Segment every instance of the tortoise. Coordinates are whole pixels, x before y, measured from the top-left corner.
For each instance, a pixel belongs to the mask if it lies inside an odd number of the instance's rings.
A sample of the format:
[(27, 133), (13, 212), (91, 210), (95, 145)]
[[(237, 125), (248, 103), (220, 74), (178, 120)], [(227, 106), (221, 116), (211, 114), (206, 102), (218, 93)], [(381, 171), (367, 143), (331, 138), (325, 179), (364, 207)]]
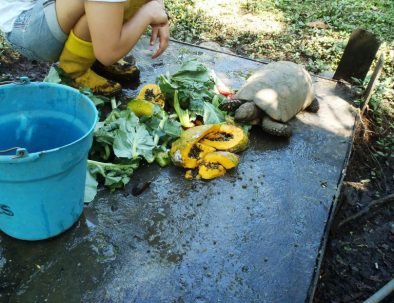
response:
[(267, 65), (253, 74), (230, 101), (221, 105), (222, 110), (235, 111), (235, 120), (239, 122), (251, 122), (251, 124), (261, 124), (263, 130), (268, 133), (278, 136), (290, 137), (292, 133), (291, 127), (286, 123), (302, 110), (307, 110), (311, 112), (317, 112), (319, 109), (319, 104), (315, 96), (311, 78), (308, 72), (301, 66), (292, 62), (286, 61), (278, 61)]

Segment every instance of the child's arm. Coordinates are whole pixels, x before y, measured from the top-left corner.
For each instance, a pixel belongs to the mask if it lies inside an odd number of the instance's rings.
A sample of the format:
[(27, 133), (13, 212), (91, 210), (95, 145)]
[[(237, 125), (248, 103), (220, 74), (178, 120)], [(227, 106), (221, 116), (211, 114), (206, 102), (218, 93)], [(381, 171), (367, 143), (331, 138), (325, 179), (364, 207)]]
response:
[[(150, 24), (154, 27), (161, 27), (167, 24), (168, 20), (163, 5), (157, 1), (151, 1), (146, 4), (129, 20), (123, 24), (123, 20), (124, 8), (122, 3), (91, 2), (87, 1), (85, 4), (85, 11), (95, 54), (97, 59), (105, 65), (111, 65), (127, 54), (132, 49), (146, 29)], [(159, 52), (164, 46), (160, 45)]]

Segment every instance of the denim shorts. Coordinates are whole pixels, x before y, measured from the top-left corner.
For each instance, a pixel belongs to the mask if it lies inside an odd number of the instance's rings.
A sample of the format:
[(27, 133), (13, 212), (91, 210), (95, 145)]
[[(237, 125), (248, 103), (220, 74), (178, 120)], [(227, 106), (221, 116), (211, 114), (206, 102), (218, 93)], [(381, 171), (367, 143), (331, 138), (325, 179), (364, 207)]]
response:
[(68, 35), (64, 33), (61, 29), (56, 16), (55, 0), (38, 0), (34, 7), (32, 9), (22, 12), (17, 19), (14, 24), (12, 31), (6, 34), (6, 38), (11, 47), (29, 59), (41, 61), (48, 61), (52, 62), (57, 61), (63, 48)]

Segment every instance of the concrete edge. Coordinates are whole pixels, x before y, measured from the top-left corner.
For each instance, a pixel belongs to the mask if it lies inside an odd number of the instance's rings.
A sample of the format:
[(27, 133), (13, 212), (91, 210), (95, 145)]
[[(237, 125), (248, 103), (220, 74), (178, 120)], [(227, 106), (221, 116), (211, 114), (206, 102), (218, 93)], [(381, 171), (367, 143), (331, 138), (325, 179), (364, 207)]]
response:
[(333, 197), (333, 201), (328, 217), (328, 222), (325, 228), (321, 244), (319, 249), (314, 272), (306, 300), (305, 302), (312, 303), (314, 299), (315, 293), (319, 279), (321, 267), (324, 258), (330, 232), (332, 227), (340, 196), (344, 180), (346, 176), (347, 170), (352, 152), (355, 139), (355, 132), (360, 119), (359, 111), (355, 111), (356, 115), (355, 122), (353, 126), (351, 143), (348, 147), (347, 153), (346, 157), (344, 161), (344, 168), (340, 177), (337, 184), (337, 191)]

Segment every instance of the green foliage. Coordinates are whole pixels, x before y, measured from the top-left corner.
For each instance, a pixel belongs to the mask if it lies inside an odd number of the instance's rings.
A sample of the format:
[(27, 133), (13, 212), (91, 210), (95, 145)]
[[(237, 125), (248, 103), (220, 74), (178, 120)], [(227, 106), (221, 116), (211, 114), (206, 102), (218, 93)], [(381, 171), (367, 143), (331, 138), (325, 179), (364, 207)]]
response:
[[(386, 41), (392, 41), (394, 38), (394, 32), (392, 29), (394, 26), (394, 1), (390, 0), (357, 0), (359, 1), (345, 0), (319, 1), (313, 0), (298, 1), (282, 0), (276, 0), (275, 3), (277, 8), (285, 12), (289, 16), (288, 21), (293, 24), (301, 22), (305, 23), (317, 20), (322, 20), (337, 30), (342, 31), (350, 32), (355, 28), (365, 28), (373, 32)], [(295, 14), (291, 17), (292, 13)]]
[(212, 20), (206, 17), (204, 13), (201, 10), (195, 9), (195, 0), (175, 0), (173, 1), (167, 1), (166, 4), (167, 9), (171, 17), (171, 22), (173, 25), (171, 28), (171, 37), (182, 41), (189, 42), (194, 42), (200, 40), (203, 32), (209, 31)]

